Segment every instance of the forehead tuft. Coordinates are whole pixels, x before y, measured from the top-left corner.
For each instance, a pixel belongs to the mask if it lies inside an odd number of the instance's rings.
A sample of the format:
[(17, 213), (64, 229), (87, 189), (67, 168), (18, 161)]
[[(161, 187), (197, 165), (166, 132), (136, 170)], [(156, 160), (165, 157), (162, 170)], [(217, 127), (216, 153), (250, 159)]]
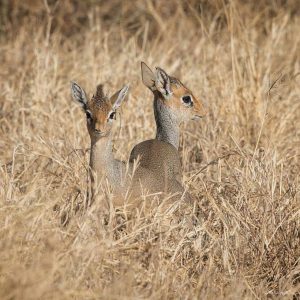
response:
[(100, 83), (97, 87), (95, 95), (93, 95), (92, 99), (91, 99), (95, 106), (99, 107), (100, 108), (106, 104), (107, 104), (108, 97), (106, 96), (104, 92), (103, 85), (101, 84)]
[(91, 110), (94, 115), (96, 115), (100, 113), (103, 114), (103, 113), (106, 114), (110, 111), (111, 107), (111, 106), (108, 100), (109, 100), (107, 96), (106, 96), (104, 92), (103, 85), (101, 84), (100, 83), (97, 87), (96, 92), (90, 100), (88, 104), (88, 108)]
[(103, 85), (104, 84), (99, 84), (96, 89), (96, 92), (95, 97), (102, 98), (106, 97), (105, 96)]

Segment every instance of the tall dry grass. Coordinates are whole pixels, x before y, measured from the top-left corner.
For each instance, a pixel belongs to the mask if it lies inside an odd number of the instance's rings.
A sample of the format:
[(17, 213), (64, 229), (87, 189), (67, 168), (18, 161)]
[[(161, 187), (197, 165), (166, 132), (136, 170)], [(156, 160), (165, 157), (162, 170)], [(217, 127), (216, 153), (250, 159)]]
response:
[[(297, 1), (176, 1), (47, 1), (7, 1), (1, 1), (0, 74), (0, 166), (0, 215), (1, 227), (0, 250), (0, 299), (126, 299), (139, 298), (162, 299), (298, 299), (300, 287), (300, 218), (299, 214), (300, 78), (300, 16)], [(109, 93), (129, 82), (131, 86), (130, 98), (123, 108), (119, 127), (114, 128), (116, 156), (126, 160), (133, 145), (154, 135), (155, 128), (152, 113), (152, 95), (141, 82), (139, 64), (142, 59), (152, 67), (160, 66), (177, 76), (206, 102), (209, 112), (206, 119), (183, 125), (180, 147), (185, 184), (199, 201), (202, 223), (192, 228), (183, 222), (166, 227), (164, 218), (170, 218), (180, 203), (175, 203), (166, 215), (162, 215), (155, 201), (150, 212), (140, 211), (129, 214), (128, 209), (109, 212), (107, 224), (103, 221), (104, 213), (100, 202), (84, 210), (89, 141), (83, 113), (70, 99), (69, 81), (76, 80), (92, 94), (97, 83), (103, 82)], [(106, 191), (103, 200), (111, 195)]]

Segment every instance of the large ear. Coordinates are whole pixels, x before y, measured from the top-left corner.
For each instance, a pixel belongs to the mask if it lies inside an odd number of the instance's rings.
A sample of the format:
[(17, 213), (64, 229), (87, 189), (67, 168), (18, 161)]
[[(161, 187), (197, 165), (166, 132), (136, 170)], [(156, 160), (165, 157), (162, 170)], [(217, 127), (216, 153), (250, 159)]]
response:
[(142, 80), (145, 86), (147, 86), (151, 91), (155, 90), (155, 75), (149, 67), (143, 62), (141, 62), (141, 68)]
[(167, 73), (162, 69), (158, 67), (156, 67), (156, 77), (155, 84), (158, 91), (161, 92), (164, 97), (167, 98), (172, 94), (171, 88), (170, 79)]
[(129, 89), (129, 85), (125, 85), (123, 88), (110, 97), (110, 101), (112, 104), (114, 110), (118, 109), (121, 105), (126, 96)]
[(87, 106), (87, 99), (85, 91), (75, 82), (72, 81), (71, 84), (71, 92), (73, 99), (81, 105), (84, 110), (86, 110)]

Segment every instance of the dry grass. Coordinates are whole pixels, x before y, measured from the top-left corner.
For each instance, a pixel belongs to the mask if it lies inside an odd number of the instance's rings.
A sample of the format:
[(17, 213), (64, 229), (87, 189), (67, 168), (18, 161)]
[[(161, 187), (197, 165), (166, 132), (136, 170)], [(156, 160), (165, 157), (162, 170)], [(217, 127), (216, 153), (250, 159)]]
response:
[[(156, 1), (113, 1), (91, 2), (60, 1), (57, 6), (50, 0), (48, 9), (42, 1), (3, 1), (1, 5), (2, 24), (0, 44), (0, 135), (0, 214), (1, 228), (0, 251), (0, 299), (117, 299), (121, 298), (180, 299), (298, 299), (300, 287), (300, 197), (299, 193), (300, 105), (300, 12), (296, 1), (261, 1), (258, 6), (244, 1), (202, 1), (167, 1), (163, 5)], [(142, 59), (153, 67), (157, 65), (176, 75), (207, 103), (209, 114), (204, 121), (183, 125), (180, 151), (184, 170), (184, 180), (202, 208), (202, 224), (192, 229), (182, 222), (167, 228), (155, 202), (151, 211), (128, 215), (125, 208), (119, 212), (111, 211), (108, 224), (103, 223), (102, 203), (96, 203), (86, 211), (83, 207), (86, 185), (87, 152), (74, 149), (87, 149), (89, 144), (83, 113), (70, 99), (69, 81), (75, 79), (91, 93), (98, 82), (103, 82), (109, 92), (119, 88), (125, 83), (131, 84), (130, 98), (122, 110), (121, 129), (115, 128), (116, 157), (127, 159), (131, 148), (138, 142), (153, 136), (152, 95), (141, 83), (139, 63)]]

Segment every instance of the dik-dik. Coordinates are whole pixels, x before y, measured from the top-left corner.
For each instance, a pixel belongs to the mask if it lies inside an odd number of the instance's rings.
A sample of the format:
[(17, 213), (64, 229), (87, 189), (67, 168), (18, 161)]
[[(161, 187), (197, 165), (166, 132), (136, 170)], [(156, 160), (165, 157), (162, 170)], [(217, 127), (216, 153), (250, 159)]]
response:
[(142, 80), (145, 86), (149, 88), (152, 92), (154, 97), (153, 106), (156, 125), (156, 135), (155, 139), (146, 140), (140, 143), (133, 148), (130, 157), (130, 163), (139, 158), (140, 165), (149, 169), (162, 177), (167, 178), (172, 186), (176, 186), (173, 192), (179, 191), (183, 192), (184, 189), (181, 183), (182, 171), (178, 150), (179, 145), (180, 125), (184, 121), (200, 119), (207, 113), (201, 100), (196, 97), (180, 80), (167, 74), (163, 69), (157, 67), (155, 73), (142, 61), (141, 66)]

